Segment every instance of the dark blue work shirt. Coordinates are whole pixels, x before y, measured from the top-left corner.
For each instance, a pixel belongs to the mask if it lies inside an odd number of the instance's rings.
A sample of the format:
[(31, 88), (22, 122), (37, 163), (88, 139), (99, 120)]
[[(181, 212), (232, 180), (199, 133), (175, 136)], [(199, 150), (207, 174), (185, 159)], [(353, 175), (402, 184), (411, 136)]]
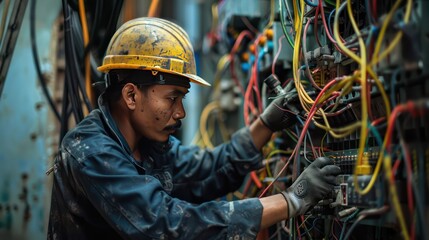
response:
[(143, 161), (139, 162), (134, 159), (127, 143), (115, 124), (107, 106), (100, 97), (99, 102), (100, 108), (93, 111), (64, 137), (60, 149), (60, 153), (55, 162), (54, 177), (48, 234), (48, 239), (212, 239), (255, 239), (261, 222), (262, 206), (257, 198), (229, 202), (214, 200), (239, 188), (248, 172), (261, 167), (261, 153), (255, 148), (248, 128), (244, 128), (235, 133), (230, 141), (210, 150), (194, 146), (184, 147), (175, 137), (170, 137), (168, 150), (164, 152), (152, 151), (149, 142), (141, 145)]

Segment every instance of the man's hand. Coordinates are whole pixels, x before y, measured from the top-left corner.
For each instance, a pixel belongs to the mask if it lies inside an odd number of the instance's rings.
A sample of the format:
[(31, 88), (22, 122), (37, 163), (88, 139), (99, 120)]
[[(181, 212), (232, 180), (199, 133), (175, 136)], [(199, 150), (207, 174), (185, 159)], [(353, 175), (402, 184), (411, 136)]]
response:
[(294, 125), (297, 121), (297, 115), (300, 111), (298, 110), (299, 104), (299, 100), (297, 95), (296, 90), (289, 92), (285, 95), (280, 96), (270, 103), (263, 112), (260, 116), (260, 118), (265, 125), (273, 132), (282, 130), (283, 129), (288, 128)]
[(331, 192), (336, 184), (336, 176), (342, 171), (339, 167), (335, 165), (332, 159), (324, 157), (319, 157), (305, 169), (291, 186), (286, 191), (282, 193), (288, 203), (289, 215), (288, 213), (289, 218), (304, 214), (307, 210)]

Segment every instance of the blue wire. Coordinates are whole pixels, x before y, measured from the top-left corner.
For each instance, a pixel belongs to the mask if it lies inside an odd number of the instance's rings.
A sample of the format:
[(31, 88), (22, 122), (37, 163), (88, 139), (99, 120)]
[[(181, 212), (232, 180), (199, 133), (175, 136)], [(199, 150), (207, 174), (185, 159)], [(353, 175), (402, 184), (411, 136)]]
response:
[(367, 125), (368, 123), (368, 127), (373, 134), (377, 141), (377, 145), (378, 144), (381, 146), (383, 143), (383, 141), (380, 134), (377, 129), (368, 122)]
[(390, 92), (390, 100), (392, 104), (392, 107), (396, 106), (396, 101), (395, 97), (396, 87), (398, 76), (398, 75), (401, 70), (399, 67), (397, 70), (396, 68), (392, 75), (391, 81)]
[(317, 7), (318, 6), (318, 2), (316, 3), (314, 3), (310, 0), (304, 0), (304, 2), (308, 5), (312, 7)]
[(333, 36), (333, 34), (331, 24), (331, 19), (333, 15), (333, 14), (336, 10), (337, 9), (333, 9), (330, 13), (328, 19), (328, 29), (330, 33), (331, 36)]
[(356, 211), (345, 219), (342, 229), (339, 240), (342, 240), (343, 238), (343, 237), (346, 227), (347, 222), (353, 218), (358, 214), (359, 210)]
[(369, 0), (366, 0), (365, 2), (365, 6), (368, 19), (369, 22), (371, 23), (375, 23), (375, 21), (373, 17), (371, 15), (369, 10), (370, 10), (369, 4)]

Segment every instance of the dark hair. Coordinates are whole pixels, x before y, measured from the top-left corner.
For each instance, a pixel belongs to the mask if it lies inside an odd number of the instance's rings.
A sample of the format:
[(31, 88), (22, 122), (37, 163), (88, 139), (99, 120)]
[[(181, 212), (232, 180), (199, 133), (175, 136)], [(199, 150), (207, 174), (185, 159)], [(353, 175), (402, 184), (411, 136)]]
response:
[(149, 85), (144, 85), (136, 82), (132, 80), (132, 78), (128, 77), (135, 73), (136, 70), (120, 69), (116, 70), (113, 70), (106, 74), (106, 81), (109, 81), (109, 85), (105, 91), (104, 95), (108, 102), (110, 103), (114, 103), (120, 100), (122, 93), (122, 88), (128, 83), (132, 83), (136, 85), (143, 93), (146, 93), (147, 89), (148, 89)]

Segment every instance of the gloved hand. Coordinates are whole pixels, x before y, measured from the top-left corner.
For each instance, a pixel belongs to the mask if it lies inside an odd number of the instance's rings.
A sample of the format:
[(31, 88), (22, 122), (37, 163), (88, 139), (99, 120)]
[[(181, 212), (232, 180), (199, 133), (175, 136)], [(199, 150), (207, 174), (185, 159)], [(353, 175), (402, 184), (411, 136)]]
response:
[(278, 131), (293, 126), (297, 121), (297, 114), (299, 114), (300, 103), (299, 102), (298, 96), (295, 89), (289, 92), (285, 95), (278, 97), (270, 103), (259, 117), (266, 126), (273, 132)]
[(304, 214), (309, 208), (316, 204), (328, 194), (331, 192), (336, 184), (336, 176), (340, 174), (341, 170), (338, 166), (334, 165), (334, 161), (332, 159), (325, 157), (318, 157), (305, 169), (291, 186), (287, 190), (282, 193), (288, 204), (289, 218)]

